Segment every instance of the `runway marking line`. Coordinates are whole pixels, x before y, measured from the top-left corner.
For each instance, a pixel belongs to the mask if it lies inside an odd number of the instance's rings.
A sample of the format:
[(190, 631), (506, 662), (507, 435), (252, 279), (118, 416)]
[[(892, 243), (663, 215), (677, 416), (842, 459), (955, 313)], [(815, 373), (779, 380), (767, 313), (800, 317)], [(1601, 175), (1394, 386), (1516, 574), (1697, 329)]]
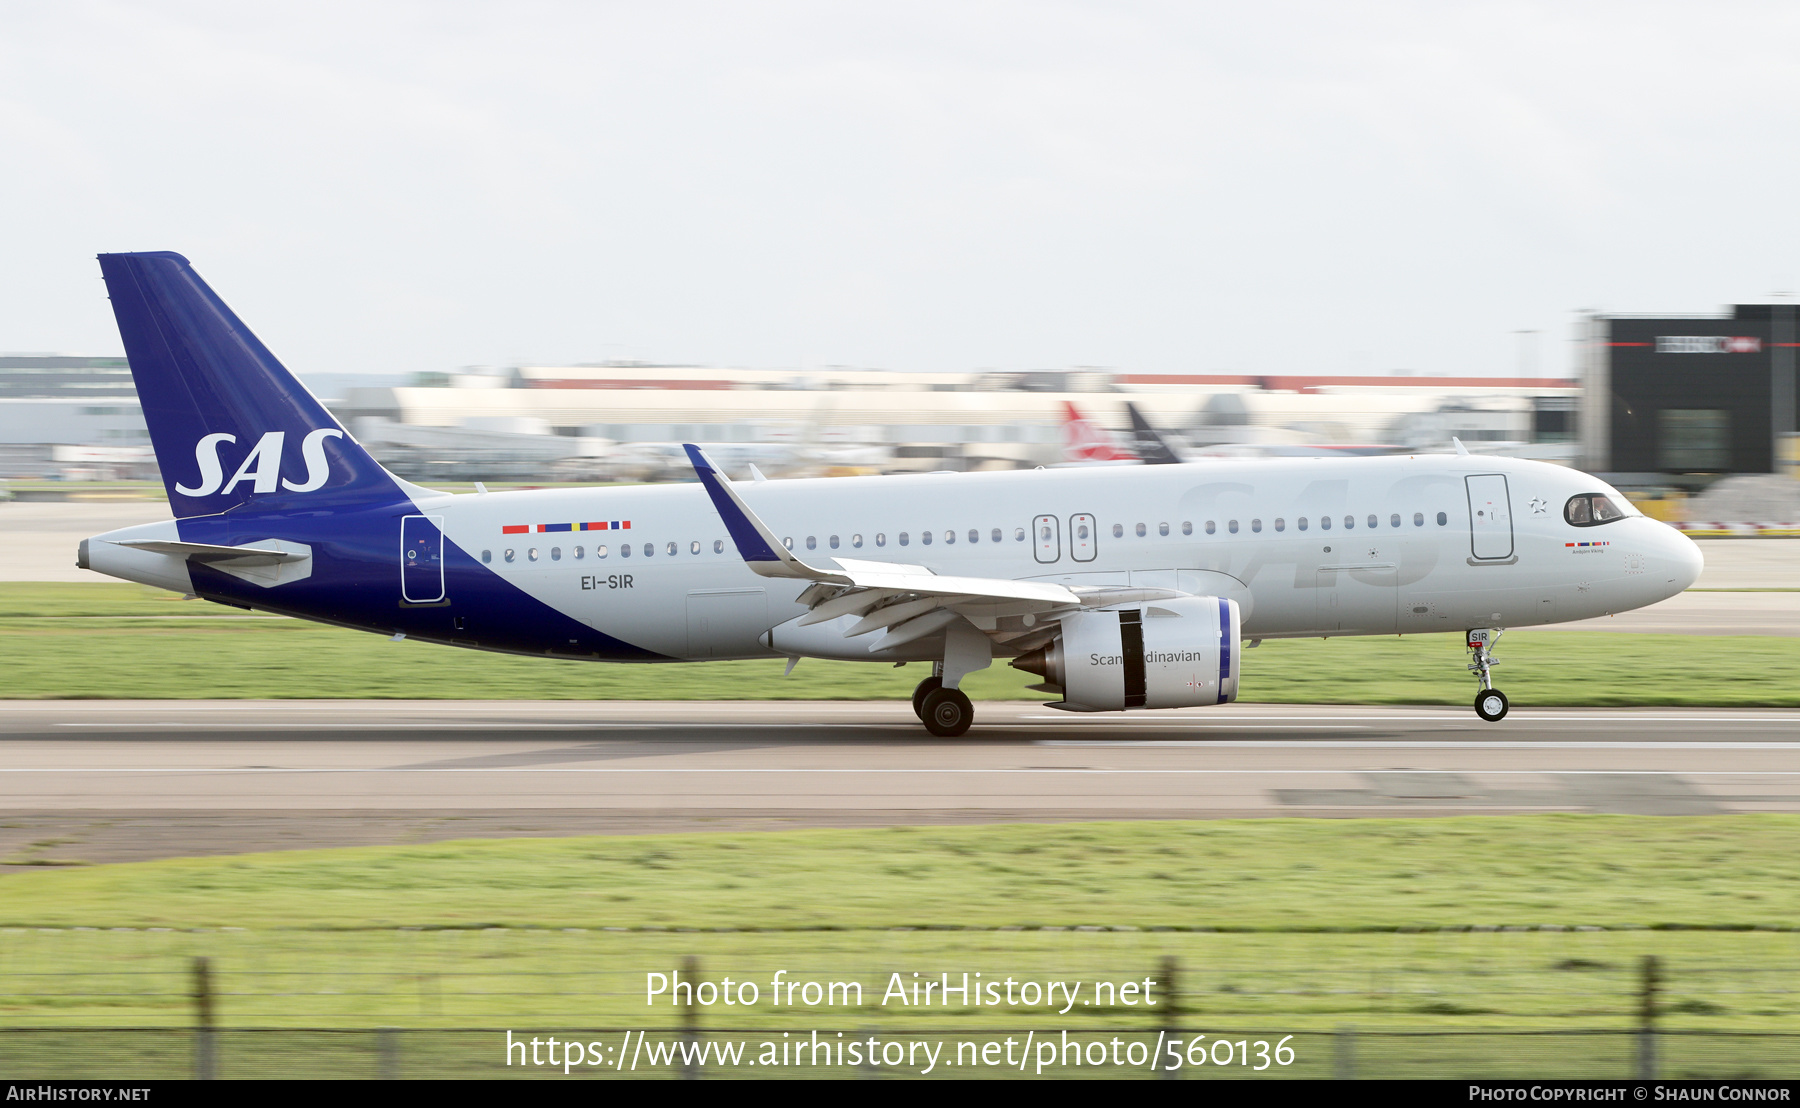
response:
[(1800, 750), (1800, 742), (1776, 740), (1761, 741), (1601, 740), (1439, 740), (1431, 739), (1382, 741), (1350, 739), (1342, 740), (1310, 739), (1290, 741), (1247, 739), (1037, 739), (1032, 745), (1051, 747), (1190, 748), (1318, 749), (1396, 749), (1519, 750), (1545, 749), (1566, 750)]
[(719, 768), (590, 767), (561, 764), (553, 766), (513, 767), (222, 768), (212, 767), (32, 767), (0, 768), (0, 774), (134, 774), (211, 775), (404, 774), (613, 774), (726, 775), (763, 774), (817, 775), (930, 775), (1067, 774), (1156, 776), (1177, 775), (1278, 775), (1291, 776), (1381, 773), (1407, 774), (1528, 775), (1596, 775), (1721, 777), (1800, 776), (1800, 771), (1737, 770), (1490, 769), (1475, 767), (1424, 769), (1401, 769), (1384, 766), (1269, 769), (1265, 768), (1177, 768), (1111, 769), (1076, 767), (980, 768), (791, 768), (757, 767)]
[[(1786, 716), (1615, 716), (1577, 715), (1557, 716), (1520, 713), (1513, 716), (1519, 723), (1566, 722), (1596, 723), (1769, 723), (1800, 724), (1800, 713)], [(1490, 726), (1471, 715), (1409, 715), (1383, 717), (1349, 716), (1251, 717), (1260, 721), (1393, 723), (1398, 722), (1460, 723), (1469, 725)], [(1234, 720), (1230, 717), (1155, 717), (1114, 715), (1106, 720), (1094, 720), (1095, 724), (1126, 723), (1138, 725), (1172, 725), (1178, 722), (1204, 723), (1213, 726), (1230, 726)], [(1016, 716), (1022, 720), (1076, 722), (1069, 714)]]

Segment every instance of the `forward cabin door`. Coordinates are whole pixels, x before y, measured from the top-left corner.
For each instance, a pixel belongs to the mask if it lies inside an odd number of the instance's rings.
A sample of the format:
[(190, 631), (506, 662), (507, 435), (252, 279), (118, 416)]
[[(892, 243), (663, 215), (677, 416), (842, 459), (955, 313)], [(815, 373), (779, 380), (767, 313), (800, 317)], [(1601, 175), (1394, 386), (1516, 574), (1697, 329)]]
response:
[(1500, 474), (1468, 475), (1465, 479), (1470, 509), (1472, 557), (1479, 561), (1512, 559), (1514, 553), (1514, 539), (1511, 521), (1509, 493), (1505, 476)]
[(445, 599), (442, 516), (413, 515), (402, 517), (402, 600), (408, 603), (425, 604), (440, 602)]

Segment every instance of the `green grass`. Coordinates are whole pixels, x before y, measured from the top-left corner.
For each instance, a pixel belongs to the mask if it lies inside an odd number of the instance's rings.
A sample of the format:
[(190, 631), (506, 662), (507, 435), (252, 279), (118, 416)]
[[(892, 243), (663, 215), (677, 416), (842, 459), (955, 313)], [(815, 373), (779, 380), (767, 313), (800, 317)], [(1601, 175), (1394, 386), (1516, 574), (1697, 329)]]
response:
[(1770, 814), (1684, 818), (1560, 815), (1357, 821), (1289, 820), (1094, 823), (487, 840), (182, 859), (17, 873), (0, 877), (0, 926), (332, 928), (455, 927), (568, 927), (798, 929), (1129, 926), (1294, 931), (1485, 925), (1751, 928), (1800, 926), (1800, 817)]
[(1465, 817), (1432, 820), (1163, 822), (478, 841), (160, 861), (0, 876), (0, 1026), (175, 1026), (191, 1020), (188, 975), (194, 955), (211, 958), (226, 1027), (675, 1026), (679, 1011), (645, 1003), (646, 976), (697, 957), (702, 976), (768, 983), (778, 969), (802, 980), (862, 982), (862, 1007), (827, 1011), (800, 1003), (703, 1012), (712, 1027), (953, 1028), (1146, 1028), (1156, 1018), (1142, 1007), (1085, 1005), (1067, 1014), (1005, 1006), (919, 1009), (877, 1002), (893, 973), (1121, 982), (1162, 977), (1164, 958), (1177, 958), (1183, 1010), (1200, 1026), (1323, 1031), (1350, 1021), (1365, 1029), (1627, 1028), (1635, 1018), (1638, 965), (1650, 953), (1663, 959), (1666, 1026), (1800, 1031), (1800, 936), (1786, 930), (1800, 921), (1800, 817), (1746, 815), (1677, 820), (1625, 816)]
[[(780, 660), (637, 666), (515, 657), (407, 641), (254, 614), (132, 585), (0, 583), (0, 696), (18, 699), (91, 698), (820, 699), (904, 699), (920, 679), (923, 668), (806, 660), (787, 678)], [(1500, 647), (1500, 682), (1518, 706), (1591, 705), (1800, 706), (1800, 638), (1722, 637), (1528, 631), (1510, 633)], [(1388, 638), (1268, 641), (1244, 654), (1242, 699), (1255, 702), (1465, 705), (1473, 696), (1459, 635)], [(1000, 664), (968, 678), (963, 687), (976, 699), (1038, 699), (1025, 687), (1038, 679)]]

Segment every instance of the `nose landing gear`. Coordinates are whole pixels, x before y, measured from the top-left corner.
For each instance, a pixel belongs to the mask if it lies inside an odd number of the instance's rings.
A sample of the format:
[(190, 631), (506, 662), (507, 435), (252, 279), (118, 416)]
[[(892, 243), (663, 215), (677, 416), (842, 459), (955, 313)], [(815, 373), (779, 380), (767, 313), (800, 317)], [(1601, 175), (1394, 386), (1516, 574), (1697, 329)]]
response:
[(1476, 677), (1482, 687), (1473, 704), (1479, 717), (1488, 722), (1497, 722), (1507, 714), (1510, 704), (1504, 693), (1492, 686), (1491, 668), (1499, 663), (1493, 657), (1494, 647), (1504, 632), (1504, 628), (1471, 629), (1467, 634), (1466, 645), (1474, 660), (1467, 667)]

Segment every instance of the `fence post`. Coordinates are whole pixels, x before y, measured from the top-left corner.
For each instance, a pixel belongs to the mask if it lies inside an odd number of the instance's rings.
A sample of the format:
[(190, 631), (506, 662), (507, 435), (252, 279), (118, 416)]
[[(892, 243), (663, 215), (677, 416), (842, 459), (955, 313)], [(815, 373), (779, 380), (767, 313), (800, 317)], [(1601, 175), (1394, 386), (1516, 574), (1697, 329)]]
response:
[(195, 1080), (212, 1080), (216, 1078), (215, 1029), (214, 1006), (209, 959), (203, 955), (193, 959), (193, 996), (196, 1007), (196, 1020), (194, 1066)]
[(377, 1030), (378, 1080), (399, 1080), (400, 1031), (396, 1028), (386, 1027)]
[(1637, 1056), (1637, 1076), (1639, 1080), (1654, 1080), (1657, 1071), (1655, 1022), (1658, 1011), (1657, 994), (1660, 981), (1660, 966), (1656, 955), (1646, 955), (1642, 963), (1640, 993), (1640, 1025)]
[(699, 1008), (696, 994), (699, 981), (699, 963), (696, 957), (688, 956), (683, 959), (682, 971), (690, 985), (688, 1000), (682, 1012), (682, 1040), (689, 1045), (682, 1058), (680, 1077), (685, 1080), (698, 1080), (701, 1076), (699, 1061)]
[(1345, 1081), (1354, 1079), (1356, 1032), (1354, 1025), (1346, 1024), (1338, 1026), (1334, 1039), (1333, 1080)]
[[(1172, 1042), (1180, 1035), (1181, 1007), (1179, 988), (1179, 962), (1174, 956), (1165, 956), (1161, 963), (1161, 974), (1165, 995), (1162, 1017), (1162, 1023), (1166, 1041)], [(1159, 1078), (1166, 1080), (1175, 1080), (1181, 1077), (1180, 1068), (1169, 1068), (1165, 1061), (1168, 1055), (1166, 1046), (1164, 1056), (1156, 1059), (1154, 1064)]]

